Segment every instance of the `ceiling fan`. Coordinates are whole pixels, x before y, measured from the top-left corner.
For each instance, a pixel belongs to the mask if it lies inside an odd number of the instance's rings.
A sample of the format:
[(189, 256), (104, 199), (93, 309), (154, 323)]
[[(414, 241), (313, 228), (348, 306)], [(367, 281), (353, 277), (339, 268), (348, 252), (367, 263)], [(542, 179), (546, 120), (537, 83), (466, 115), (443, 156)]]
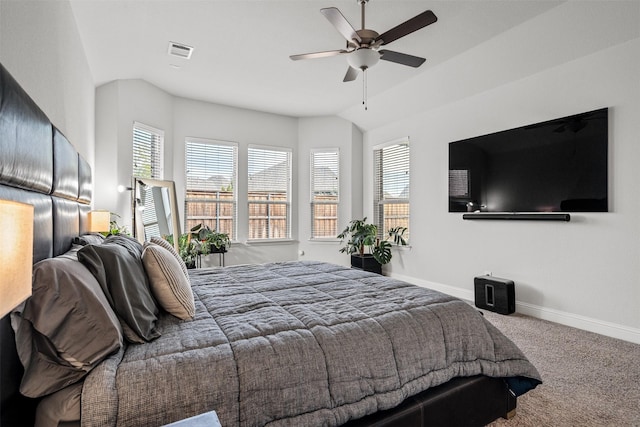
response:
[(415, 56), (380, 48), (398, 39), (436, 22), (437, 18), (430, 9), (381, 34), (365, 27), (365, 6), (368, 0), (356, 0), (361, 6), (361, 16), (362, 24), (360, 30), (355, 30), (352, 26), (337, 8), (333, 7), (321, 9), (321, 12), (326, 18), (345, 38), (347, 42), (345, 49), (327, 51), (294, 55), (289, 56), (292, 60), (311, 59), (342, 55), (346, 55), (349, 66), (343, 81), (348, 82), (357, 79), (359, 69), (364, 72), (376, 64), (380, 59), (416, 68), (422, 65), (427, 59)]

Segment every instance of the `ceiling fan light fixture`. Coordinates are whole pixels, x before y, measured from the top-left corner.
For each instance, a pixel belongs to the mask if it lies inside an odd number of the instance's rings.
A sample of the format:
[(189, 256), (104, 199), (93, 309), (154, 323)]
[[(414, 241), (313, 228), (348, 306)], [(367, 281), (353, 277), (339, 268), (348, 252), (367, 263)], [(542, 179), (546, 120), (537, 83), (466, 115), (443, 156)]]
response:
[(320, 11), (325, 17), (346, 40), (346, 49), (295, 55), (289, 57), (293, 60), (319, 58), (346, 54), (349, 66), (342, 82), (350, 82), (355, 80), (359, 74), (357, 70), (362, 70), (363, 92), (363, 104), (367, 111), (367, 70), (377, 64), (380, 59), (387, 61), (417, 68), (425, 62), (424, 58), (384, 49), (379, 51), (379, 48), (407, 35), (436, 22), (437, 18), (433, 12), (428, 10), (400, 24), (381, 34), (365, 27), (365, 6), (369, 0), (356, 0), (361, 7), (361, 30), (356, 30), (336, 7), (323, 8)]
[(352, 52), (347, 56), (347, 60), (350, 66), (357, 69), (365, 70), (372, 67), (377, 64), (380, 58), (380, 54), (378, 51), (368, 48), (361, 48)]

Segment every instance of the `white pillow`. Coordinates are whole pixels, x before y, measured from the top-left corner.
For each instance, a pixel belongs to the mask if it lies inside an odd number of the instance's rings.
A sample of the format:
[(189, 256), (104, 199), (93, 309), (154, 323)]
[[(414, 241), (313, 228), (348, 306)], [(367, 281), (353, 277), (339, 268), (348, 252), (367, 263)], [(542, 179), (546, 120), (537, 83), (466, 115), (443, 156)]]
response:
[(189, 276), (188, 274), (188, 270), (185, 263), (176, 250), (173, 245), (172, 245), (167, 241), (161, 238), (154, 237), (149, 241), (152, 243), (160, 246), (169, 251), (176, 259), (180, 265), (181, 268), (188, 281), (190, 282)]
[(195, 305), (190, 283), (182, 270), (180, 265), (174, 255), (169, 251), (163, 247), (152, 243), (146, 243), (142, 255), (142, 259), (145, 270), (147, 274), (152, 292), (160, 306), (169, 313), (180, 319), (185, 320), (193, 319), (195, 312)]

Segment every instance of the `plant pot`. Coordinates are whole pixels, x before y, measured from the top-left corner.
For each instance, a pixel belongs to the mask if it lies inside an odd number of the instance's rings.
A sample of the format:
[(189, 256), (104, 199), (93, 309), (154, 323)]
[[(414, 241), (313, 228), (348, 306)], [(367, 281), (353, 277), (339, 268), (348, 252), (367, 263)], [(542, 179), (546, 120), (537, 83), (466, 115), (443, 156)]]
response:
[(378, 274), (382, 274), (382, 267), (380, 263), (370, 254), (365, 254), (362, 256), (358, 254), (351, 254), (351, 267)]

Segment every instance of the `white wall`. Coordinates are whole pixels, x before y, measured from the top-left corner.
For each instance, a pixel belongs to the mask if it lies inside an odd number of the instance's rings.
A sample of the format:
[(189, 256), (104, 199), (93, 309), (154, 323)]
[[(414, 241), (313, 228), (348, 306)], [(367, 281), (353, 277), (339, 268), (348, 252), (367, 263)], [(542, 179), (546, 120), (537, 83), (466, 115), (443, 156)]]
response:
[[(184, 222), (184, 142), (186, 137), (193, 137), (237, 142), (239, 146), (238, 177), (239, 205), (238, 238), (225, 258), (227, 265), (245, 263), (291, 260), (297, 258), (298, 215), (297, 192), (297, 150), (298, 132), (297, 119), (284, 116), (253, 111), (175, 97), (142, 80), (118, 80), (100, 86), (96, 91), (96, 189), (95, 205), (102, 209), (107, 209), (121, 216), (119, 223), (128, 225), (131, 231), (131, 192), (117, 193), (117, 184), (130, 185), (132, 172), (132, 131), (134, 120), (164, 130), (164, 179), (175, 180), (182, 227)], [(288, 242), (246, 243), (248, 232), (247, 217), (249, 208), (246, 202), (247, 174), (247, 148), (249, 144), (285, 147), (293, 149), (292, 216), (292, 240)], [(218, 256), (206, 257), (202, 266), (217, 265)]]
[(164, 131), (164, 179), (173, 179), (173, 97), (143, 79), (113, 81), (96, 88), (96, 166), (94, 172), (94, 184), (96, 191), (93, 204), (100, 209), (106, 209), (119, 215), (118, 224), (127, 225), (132, 232), (131, 192), (118, 193), (117, 189), (118, 185), (130, 186), (133, 168), (132, 159), (133, 123), (137, 121)]
[[(232, 243), (232, 247), (225, 259), (227, 265), (246, 263), (254, 263), (291, 260), (297, 258), (298, 218), (298, 184), (296, 178), (298, 174), (296, 158), (298, 154), (297, 141), (297, 119), (289, 117), (180, 98), (174, 98), (174, 149), (173, 156), (174, 178), (178, 192), (178, 204), (184, 207), (184, 191), (185, 137), (192, 137), (237, 142), (239, 147), (238, 160), (238, 208), (237, 241)], [(292, 222), (292, 241), (284, 242), (246, 243), (248, 235), (247, 172), (247, 151), (249, 145), (261, 145), (292, 148), (292, 204), (291, 208)], [(204, 265), (217, 265), (217, 255), (204, 260)], [(184, 222), (183, 211), (180, 220)]]
[[(372, 214), (372, 146), (408, 135), (411, 141), (412, 165), (411, 247), (394, 251), (393, 261), (386, 269), (388, 274), (472, 300), (473, 277), (487, 271), (516, 281), (518, 311), (640, 343), (640, 221), (636, 220), (640, 202), (637, 192), (640, 170), (634, 163), (640, 156), (640, 78), (640, 34), (638, 2), (567, 2), (391, 90), (369, 100), (370, 110), (360, 122), (368, 131), (363, 135), (350, 121), (362, 112), (346, 111), (341, 117), (292, 118), (177, 98), (167, 103), (166, 96), (138, 81), (111, 83), (115, 86), (97, 89), (98, 129), (102, 119), (110, 129), (98, 131), (100, 162), (109, 154), (115, 137), (115, 166), (103, 169), (105, 181), (115, 173), (120, 181), (129, 177), (130, 126), (135, 119), (172, 132), (172, 174), (179, 190), (184, 187), (184, 138), (188, 136), (235, 141), (240, 144), (239, 189), (246, 188), (246, 145), (251, 144), (279, 145), (294, 148), (293, 229), (305, 259), (321, 259), (347, 265), (348, 259), (337, 251), (338, 245), (309, 243), (308, 152), (312, 147), (335, 146), (341, 148), (342, 194), (341, 221)], [(538, 222), (468, 222), (448, 212), (447, 184), (448, 142), (599, 108), (610, 106), (610, 213), (601, 214), (574, 214), (570, 223)], [(227, 264), (295, 259), (299, 245), (244, 245), (247, 224), (239, 223), (239, 241), (227, 256)], [(133, 104), (133, 91), (161, 100), (160, 112), (153, 103)], [(246, 204), (239, 204), (239, 210), (246, 219)], [(112, 103), (117, 113), (102, 111)], [(113, 207), (123, 208), (116, 198)], [(132, 86), (120, 91), (122, 84)]]
[(300, 259), (319, 260), (345, 265), (349, 265), (349, 256), (339, 253), (339, 240), (327, 241), (310, 240), (311, 232), (310, 177), (310, 150), (316, 148), (338, 148), (340, 153), (340, 201), (338, 213), (338, 231), (342, 230), (351, 219), (362, 217), (362, 133), (350, 122), (337, 117), (299, 118), (298, 164), (299, 202), (299, 217)]
[[(364, 177), (372, 176), (372, 146), (407, 134), (411, 137), (411, 250), (396, 251), (392, 264), (393, 275), (416, 283), (433, 287), (472, 300), (473, 277), (490, 270), (494, 275), (515, 280), (518, 311), (640, 343), (640, 233), (638, 185), (640, 174), (637, 162), (640, 157), (640, 120), (640, 38), (636, 38), (569, 61), (562, 60), (530, 76), (503, 83), (365, 133)], [(574, 213), (570, 223), (511, 221), (463, 221), (460, 214), (448, 213), (448, 142), (609, 106), (610, 213)], [(365, 184), (365, 213), (369, 212), (372, 198), (370, 184)], [(562, 27), (549, 27), (545, 30), (558, 37), (568, 36)]]
[(93, 166), (94, 160), (94, 84), (72, 11), (68, 1), (43, 2), (2, 0), (0, 4), (0, 61), (43, 111), (57, 128), (61, 130), (82, 156)]
[(95, 110), (96, 116), (95, 137), (96, 141), (95, 148), (96, 165), (93, 170), (94, 190), (94, 206), (98, 209), (105, 209), (117, 214), (121, 215), (130, 210), (125, 207), (125, 196), (120, 197), (117, 191), (119, 178), (117, 170), (118, 166), (118, 153), (120, 144), (118, 140), (118, 129), (119, 125), (118, 118), (118, 86), (115, 81), (110, 84), (104, 85), (96, 89)]

